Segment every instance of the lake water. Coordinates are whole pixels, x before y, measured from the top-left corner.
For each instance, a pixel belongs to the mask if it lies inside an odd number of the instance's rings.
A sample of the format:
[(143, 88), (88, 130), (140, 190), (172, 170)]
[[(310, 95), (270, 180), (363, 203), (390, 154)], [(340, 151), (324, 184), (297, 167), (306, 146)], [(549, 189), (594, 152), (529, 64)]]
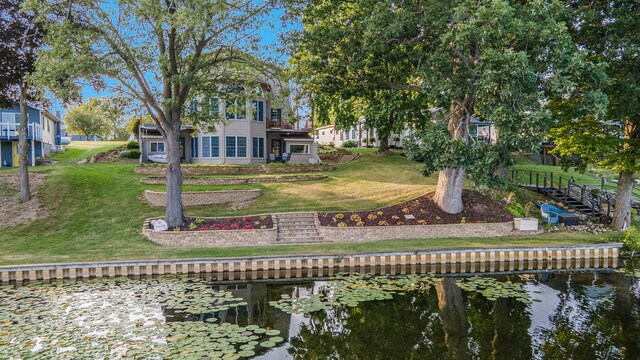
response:
[(213, 281), (169, 278), (138, 280), (123, 279), (0, 287), (0, 359), (12, 358), (49, 359), (143, 358), (200, 359), (204, 358), (313, 359), (640, 359), (640, 274), (629, 261), (623, 269), (507, 273), (488, 276), (430, 274), (403, 276), (346, 276), (308, 280)]

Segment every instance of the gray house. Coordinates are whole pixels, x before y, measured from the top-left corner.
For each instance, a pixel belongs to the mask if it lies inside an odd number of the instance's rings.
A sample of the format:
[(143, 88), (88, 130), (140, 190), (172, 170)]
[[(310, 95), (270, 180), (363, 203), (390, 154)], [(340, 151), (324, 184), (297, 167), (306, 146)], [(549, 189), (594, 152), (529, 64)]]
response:
[[(317, 148), (311, 135), (312, 129), (306, 122), (293, 122), (288, 118), (291, 108), (288, 98), (282, 106), (276, 106), (264, 92), (278, 91), (277, 85), (265, 81), (260, 84), (260, 91), (256, 91), (254, 98), (248, 100), (243, 104), (227, 104), (221, 99), (211, 99), (207, 101), (215, 102), (214, 107), (226, 121), (216, 125), (214, 131), (202, 130), (183, 124), (181, 131), (182, 159), (184, 163), (205, 164), (259, 164), (286, 159), (291, 163), (318, 163)], [(139, 134), (141, 155), (141, 161), (145, 163), (155, 160), (161, 162), (165, 153), (165, 143), (155, 124), (141, 125)], [(198, 106), (195, 102), (192, 106)]]

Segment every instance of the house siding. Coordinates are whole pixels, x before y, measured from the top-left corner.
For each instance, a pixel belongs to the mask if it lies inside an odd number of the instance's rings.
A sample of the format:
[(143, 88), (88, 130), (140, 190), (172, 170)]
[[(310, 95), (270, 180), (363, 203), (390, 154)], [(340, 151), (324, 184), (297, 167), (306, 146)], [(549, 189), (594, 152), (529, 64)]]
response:
[[(272, 129), (272, 118), (271, 113), (272, 109), (281, 109), (281, 121), (286, 122), (292, 106), (289, 99), (274, 104), (267, 98), (258, 96), (245, 102), (247, 119), (229, 119), (222, 123), (216, 124), (213, 131), (208, 130), (192, 129), (185, 135), (185, 162), (197, 164), (264, 164), (268, 162), (269, 155), (272, 151), (271, 139), (282, 139), (284, 145), (291, 131), (296, 137), (308, 139), (309, 145), (313, 150), (308, 154), (292, 157), (291, 163), (309, 163), (311, 155), (317, 153), (313, 140), (305, 129)], [(161, 138), (158, 132), (151, 126), (140, 132), (142, 162), (148, 162), (148, 157), (150, 153), (150, 142)], [(235, 143), (235, 153), (238, 153), (238, 137), (246, 139), (246, 156), (230, 156), (227, 152), (228, 138), (233, 136)], [(264, 101), (264, 109), (262, 120), (254, 120), (253, 101)], [(203, 152), (205, 145), (212, 146), (207, 137), (218, 137), (219, 150), (217, 156), (213, 156), (212, 151)], [(264, 147), (263, 156), (254, 156), (254, 138), (263, 139), (262, 143)], [(220, 101), (219, 111), (223, 117), (227, 115), (224, 101)], [(278, 94), (278, 84), (269, 84), (273, 89), (273, 93)], [(190, 148), (197, 143), (197, 153)], [(267, 92), (267, 85), (262, 89)], [(287, 152), (283, 147), (282, 152)]]
[[(59, 144), (59, 138), (60, 124), (53, 115), (45, 116), (48, 112), (32, 107), (28, 107), (27, 111), (28, 115), (28, 125), (29, 131), (27, 139), (31, 148), (29, 155), (29, 164), (35, 165), (34, 159), (43, 157), (55, 149), (57, 150), (56, 144)], [(20, 114), (20, 107), (16, 105), (10, 108), (0, 109), (0, 167), (13, 167), (17, 166), (16, 155), (16, 145), (19, 140), (19, 123), (15, 121), (15, 114)]]

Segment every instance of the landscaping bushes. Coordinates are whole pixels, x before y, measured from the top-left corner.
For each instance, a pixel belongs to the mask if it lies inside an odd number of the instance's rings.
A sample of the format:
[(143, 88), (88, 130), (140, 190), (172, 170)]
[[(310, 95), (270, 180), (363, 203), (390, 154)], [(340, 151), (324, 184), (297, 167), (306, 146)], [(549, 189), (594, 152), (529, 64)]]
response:
[(636, 252), (640, 252), (640, 230), (634, 226), (632, 226), (624, 232), (623, 242), (624, 246), (627, 251), (631, 252), (631, 256), (634, 257)]
[(138, 150), (124, 150), (119, 153), (119, 158), (135, 159), (139, 159), (141, 155), (141, 152)]
[(318, 152), (318, 154), (332, 154), (337, 152), (338, 151), (335, 147), (327, 145), (320, 145), (317, 150)]
[(231, 217), (227, 218), (186, 218), (182, 226), (170, 230), (176, 231), (196, 231), (219, 230), (245, 230), (268, 229), (273, 228), (273, 218), (269, 215), (262, 215), (258, 216)]
[(357, 142), (354, 140), (347, 140), (349, 141), (345, 141), (342, 145), (342, 147), (347, 148), (353, 148), (357, 147)]
[(135, 141), (131, 141), (127, 143), (126, 148), (129, 149), (139, 149), (139, 142)]

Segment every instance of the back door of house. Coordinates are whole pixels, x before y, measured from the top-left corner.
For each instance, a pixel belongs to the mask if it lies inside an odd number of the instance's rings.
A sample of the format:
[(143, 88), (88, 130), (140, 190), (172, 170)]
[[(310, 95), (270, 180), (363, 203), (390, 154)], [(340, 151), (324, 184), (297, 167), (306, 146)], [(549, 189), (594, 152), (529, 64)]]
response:
[(271, 153), (273, 153), (276, 157), (280, 157), (282, 154), (282, 140), (280, 139), (272, 139), (271, 144)]
[(19, 165), (19, 149), (20, 151), (19, 143), (17, 142), (13, 142), (13, 167), (18, 167)]

